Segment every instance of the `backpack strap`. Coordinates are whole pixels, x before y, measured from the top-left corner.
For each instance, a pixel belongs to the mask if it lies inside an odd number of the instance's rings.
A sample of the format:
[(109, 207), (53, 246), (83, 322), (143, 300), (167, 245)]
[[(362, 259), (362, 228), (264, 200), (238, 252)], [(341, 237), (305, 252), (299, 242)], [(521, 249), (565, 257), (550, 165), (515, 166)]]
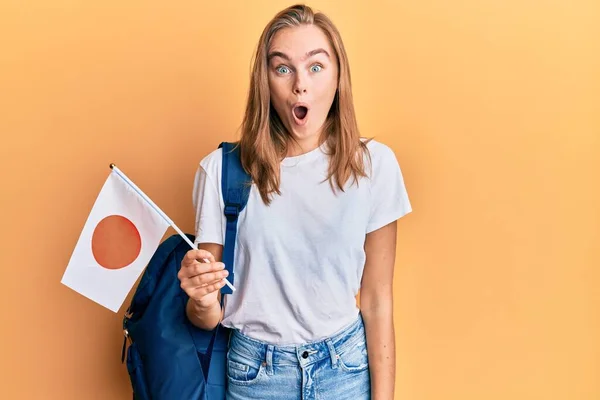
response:
[[(245, 207), (247, 203), (251, 186), (251, 178), (242, 167), (239, 148), (236, 143), (223, 142), (219, 146), (222, 150), (222, 166), (221, 189), (224, 202), (224, 213), (227, 219), (226, 228), (225, 240), (222, 259), (229, 274), (227, 279), (233, 286), (235, 281), (234, 270), (234, 256), (237, 233), (237, 225), (239, 214)], [(224, 286), (221, 290), (221, 294), (231, 294), (232, 290), (228, 286)]]
[[(222, 149), (222, 166), (221, 189), (224, 202), (224, 213), (227, 218), (225, 240), (222, 259), (229, 274), (227, 278), (233, 286), (234, 283), (234, 257), (237, 232), (237, 225), (239, 214), (246, 206), (249, 196), (251, 185), (251, 177), (246, 173), (241, 164), (239, 149), (235, 143), (223, 142), (218, 147)], [(205, 371), (207, 382), (214, 347), (220, 335), (220, 324), (217, 324), (210, 341), (207, 350), (208, 365), (206, 365)], [(225, 294), (231, 294), (232, 290), (228, 286), (224, 286), (221, 290), (221, 297), (220, 304), (223, 308)]]

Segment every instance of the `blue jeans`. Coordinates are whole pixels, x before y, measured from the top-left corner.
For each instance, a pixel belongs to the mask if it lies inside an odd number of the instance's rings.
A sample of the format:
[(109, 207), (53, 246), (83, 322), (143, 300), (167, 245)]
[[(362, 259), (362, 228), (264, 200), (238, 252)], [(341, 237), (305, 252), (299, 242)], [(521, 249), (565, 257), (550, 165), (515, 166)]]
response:
[(276, 346), (249, 338), (236, 330), (232, 332), (227, 356), (228, 400), (325, 400), (329, 399), (340, 400), (370, 400), (370, 378), (364, 325), (360, 313), (358, 319), (352, 324), (330, 338), (297, 346)]

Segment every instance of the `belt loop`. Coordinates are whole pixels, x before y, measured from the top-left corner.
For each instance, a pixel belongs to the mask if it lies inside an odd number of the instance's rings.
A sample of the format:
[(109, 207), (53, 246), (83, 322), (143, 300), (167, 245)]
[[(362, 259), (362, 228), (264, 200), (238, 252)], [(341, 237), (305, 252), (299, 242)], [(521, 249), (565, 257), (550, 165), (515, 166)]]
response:
[(338, 363), (339, 357), (337, 354), (335, 347), (333, 345), (332, 340), (328, 338), (325, 341), (329, 350), (331, 360), (332, 368), (332, 369), (336, 369), (338, 367)]
[(267, 375), (273, 375), (273, 354), (274, 346), (272, 345), (267, 345), (266, 358), (266, 369)]

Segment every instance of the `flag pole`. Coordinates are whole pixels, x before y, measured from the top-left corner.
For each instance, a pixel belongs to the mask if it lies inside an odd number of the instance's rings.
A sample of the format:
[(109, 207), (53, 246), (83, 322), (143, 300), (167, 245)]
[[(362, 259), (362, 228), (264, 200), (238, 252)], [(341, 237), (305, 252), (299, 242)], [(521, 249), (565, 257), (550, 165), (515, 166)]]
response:
[[(193, 249), (198, 249), (189, 239), (165, 213), (138, 187), (112, 162), (109, 166), (111, 169), (113, 171), (129, 185), (167, 222), (170, 226), (174, 228), (177, 232)], [(234, 291), (236, 290), (234, 286), (224, 277), (225, 284)], [(204, 263), (209, 263), (209, 260), (203, 259)]]

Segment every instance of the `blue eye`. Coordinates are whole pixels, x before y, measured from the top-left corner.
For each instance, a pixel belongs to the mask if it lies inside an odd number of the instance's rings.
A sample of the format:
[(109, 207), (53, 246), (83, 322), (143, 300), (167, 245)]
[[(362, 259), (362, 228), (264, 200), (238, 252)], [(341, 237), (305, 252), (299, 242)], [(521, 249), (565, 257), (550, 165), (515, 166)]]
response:
[(320, 65), (314, 65), (311, 67), (311, 71), (314, 72), (320, 72), (321, 69), (322, 71), (322, 66)]
[(289, 68), (288, 68), (284, 66), (281, 66), (277, 68), (276, 71), (281, 74), (285, 74), (289, 72)]

